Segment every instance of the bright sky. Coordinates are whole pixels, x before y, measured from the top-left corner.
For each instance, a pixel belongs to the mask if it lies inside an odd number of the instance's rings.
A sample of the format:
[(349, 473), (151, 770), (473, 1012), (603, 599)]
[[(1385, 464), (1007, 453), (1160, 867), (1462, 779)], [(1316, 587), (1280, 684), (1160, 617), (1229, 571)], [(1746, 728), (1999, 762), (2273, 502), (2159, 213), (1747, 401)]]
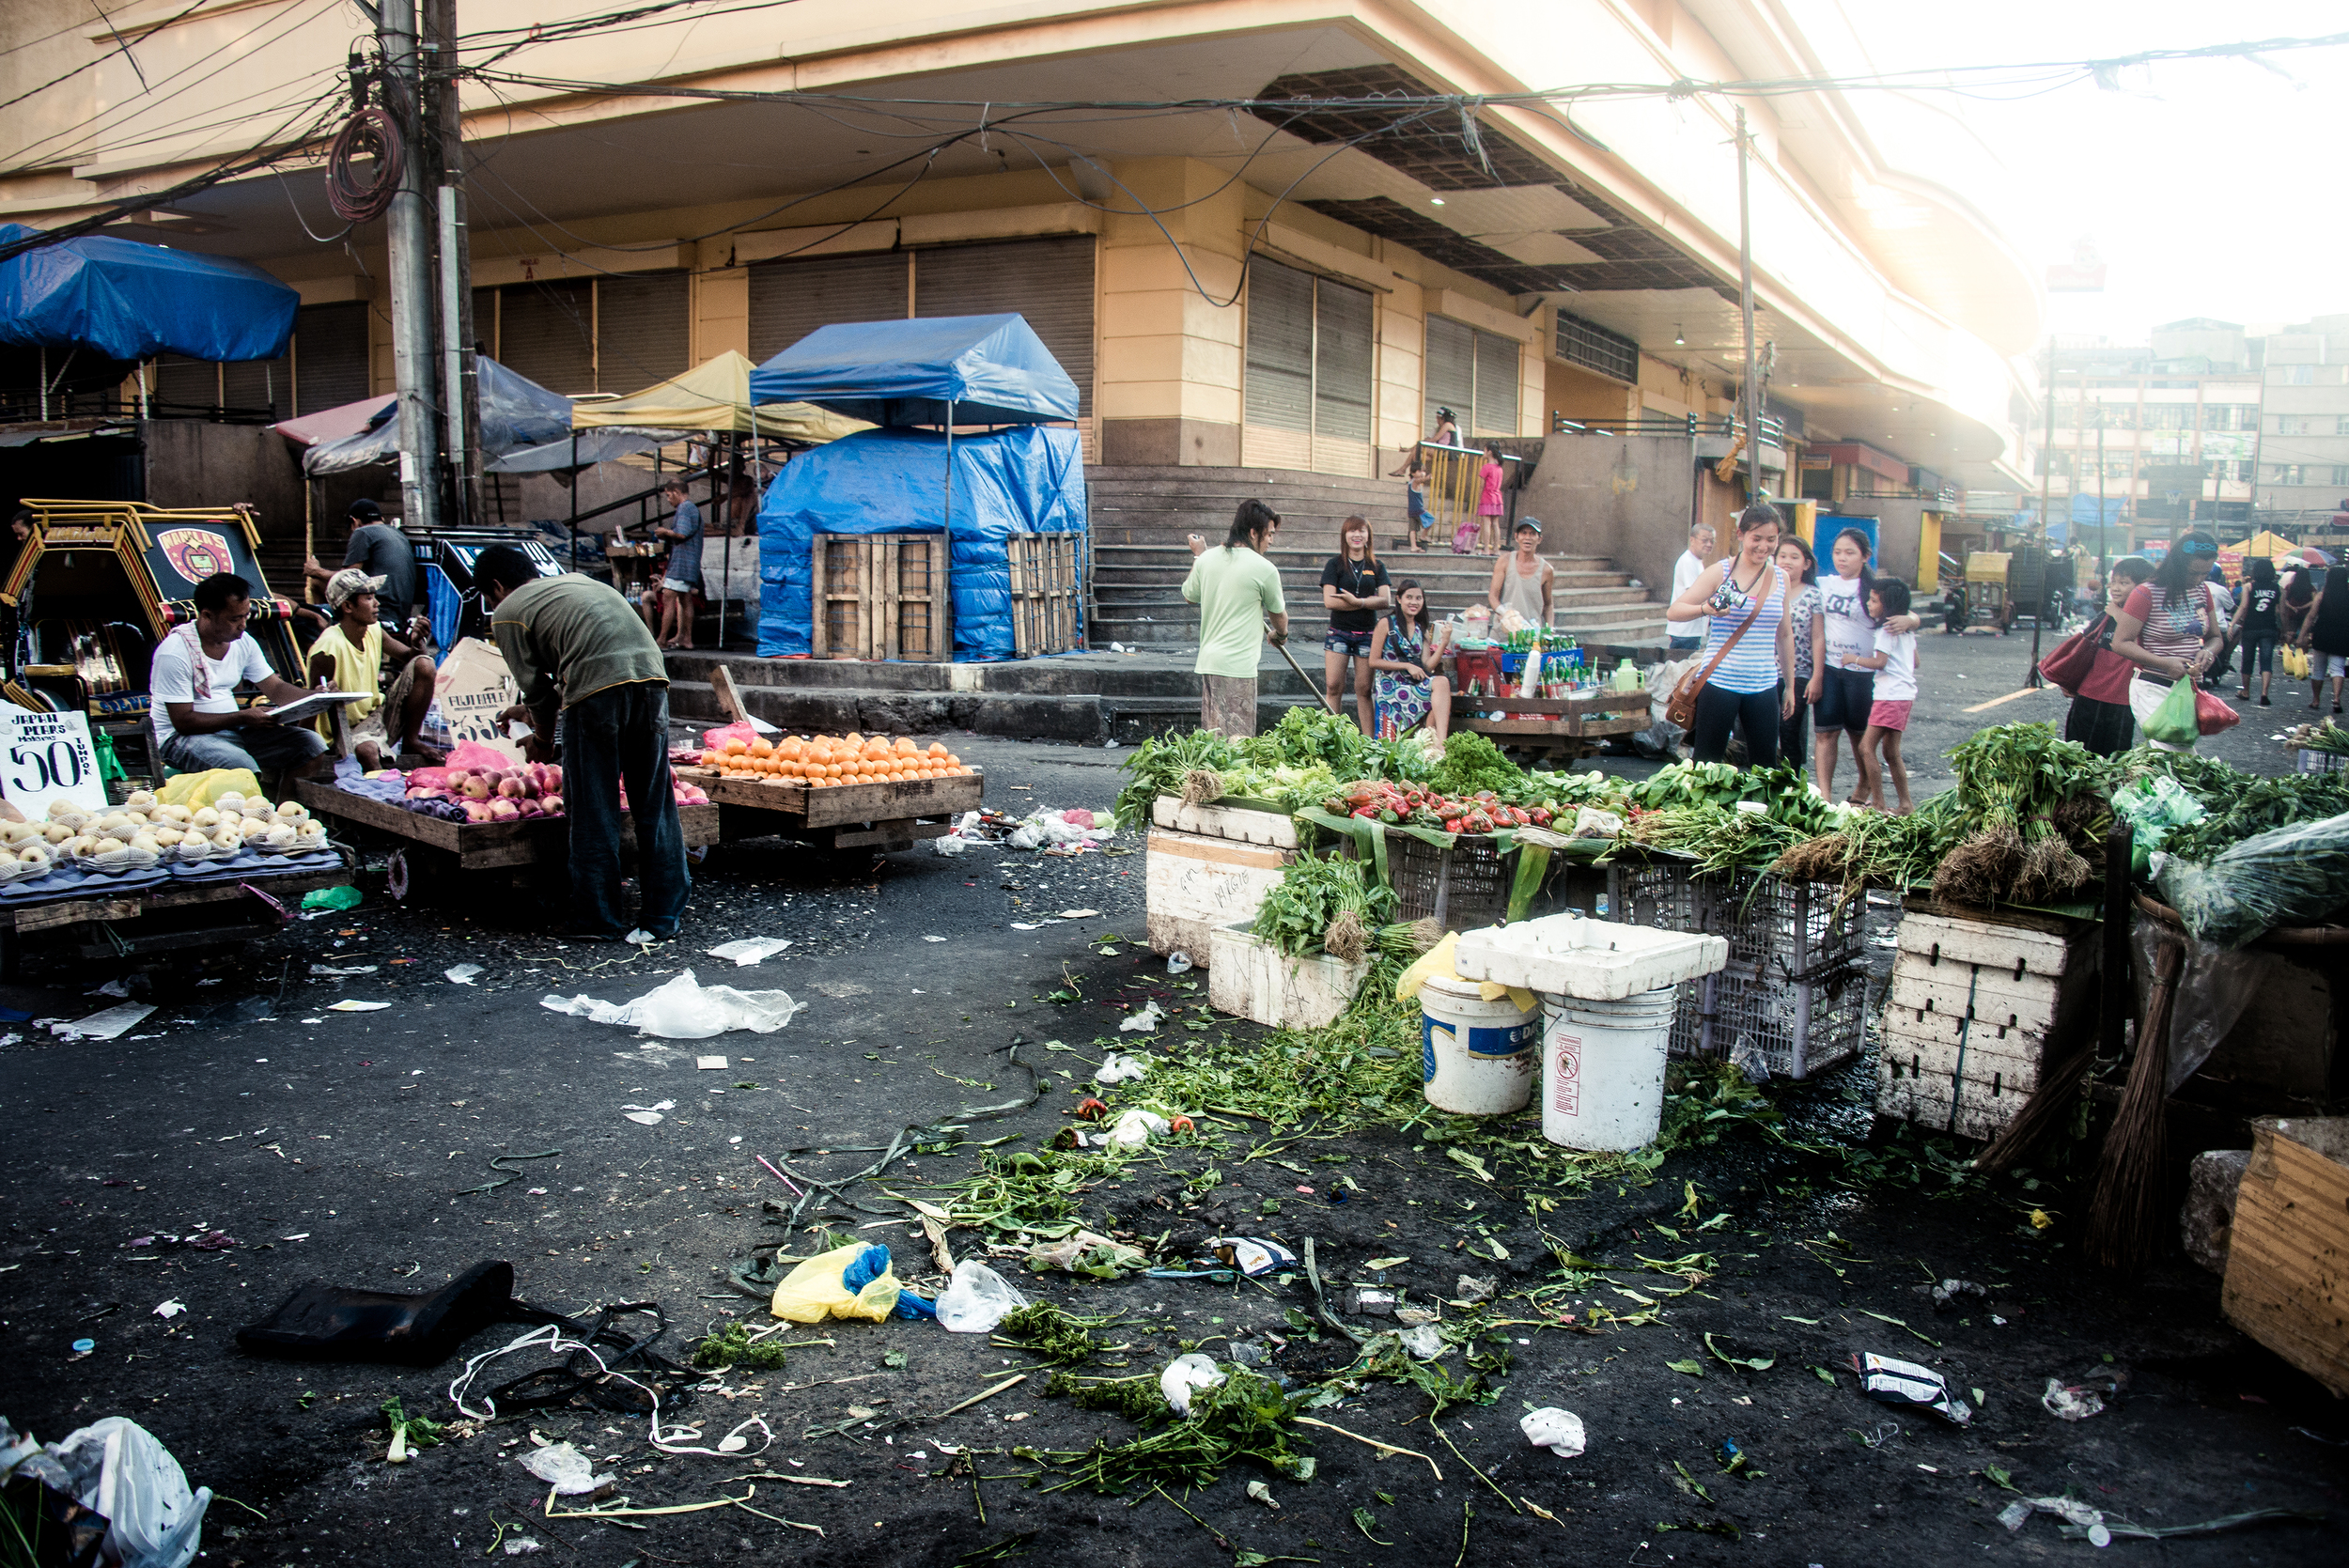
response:
[[(2119, 92), (2086, 84), (2051, 90), (1977, 85), (1960, 111), (2012, 176), (2007, 196), (1983, 198), (2026, 256), (2038, 263), (2067, 259), (2077, 238), (2092, 237), (2109, 267), (2106, 294), (2051, 296), (2053, 329), (2142, 343), (2151, 324), (2201, 315), (2264, 328), (2349, 311), (2349, 199), (2342, 176), (2343, 104), (2349, 104), (2349, 45), (2267, 55), (2284, 76), (2243, 58), (2167, 62), (2127, 74)], [(1906, 0), (1840, 0), (1840, 8), (1879, 70), (2114, 57), (2139, 51), (2349, 32), (2349, 7), (2339, 0), (2235, 0), (2225, 6), (2155, 0), (1981, 0), (1939, 7)]]

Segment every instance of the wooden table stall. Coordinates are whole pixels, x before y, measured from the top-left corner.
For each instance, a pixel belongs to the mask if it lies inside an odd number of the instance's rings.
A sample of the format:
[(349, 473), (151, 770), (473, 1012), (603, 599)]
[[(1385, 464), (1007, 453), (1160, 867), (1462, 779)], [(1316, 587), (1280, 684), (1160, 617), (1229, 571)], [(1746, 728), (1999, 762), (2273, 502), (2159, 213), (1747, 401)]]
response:
[[(82, 957), (119, 959), (164, 951), (215, 946), (271, 935), (279, 925), (276, 914), (234, 880), (180, 885), (162, 884), (117, 893), (0, 907), (0, 979), (16, 977), (27, 938), (74, 939)], [(349, 867), (319, 868), (273, 876), (263, 873), (245, 878), (258, 892), (289, 906), (313, 890), (346, 885), (352, 879)], [(254, 919), (233, 918), (250, 912)]]
[(1650, 699), (1644, 689), (1634, 692), (1593, 691), (1560, 699), (1486, 696), (1454, 699), (1461, 713), (1455, 726), (1491, 737), (1497, 746), (1554, 753), (1562, 761), (1597, 753), (1608, 737), (1631, 735), (1650, 726)]
[(884, 853), (909, 849), (919, 840), (945, 836), (960, 813), (981, 807), (984, 777), (976, 768), (967, 774), (815, 788), (797, 780), (728, 778), (709, 767), (679, 766), (676, 775), (701, 787), (721, 811), (720, 837), (724, 840), (784, 835), (824, 849), (871, 848)]
[[(568, 855), (568, 817), (560, 816), (482, 824), (454, 822), (319, 783), (303, 781), (297, 784), (298, 798), (317, 815), (378, 830), (434, 853), (443, 868), (466, 871), (511, 868), (564, 861)], [(721, 837), (719, 810), (713, 803), (679, 806), (685, 844), (689, 848), (717, 843)], [(633, 824), (622, 818), (622, 853), (633, 854)]]

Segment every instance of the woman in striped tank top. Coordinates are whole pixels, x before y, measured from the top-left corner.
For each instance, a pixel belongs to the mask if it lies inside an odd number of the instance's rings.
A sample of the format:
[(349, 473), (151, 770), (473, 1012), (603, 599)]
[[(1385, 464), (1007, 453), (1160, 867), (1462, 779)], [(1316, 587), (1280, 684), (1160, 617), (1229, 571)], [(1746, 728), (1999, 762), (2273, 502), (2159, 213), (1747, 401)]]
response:
[(1689, 739), (1694, 761), (1722, 761), (1733, 728), (1742, 737), (1751, 766), (1769, 766), (1778, 761), (1781, 720), (1792, 714), (1795, 702), (1795, 663), (1791, 624), (1786, 613), (1789, 586), (1786, 574), (1773, 562), (1781, 531), (1781, 516), (1769, 503), (1749, 505), (1737, 518), (1738, 551), (1732, 557), (1706, 568), (1667, 610), (1667, 620), (1678, 625), (1703, 620), (1706, 633), (1695, 668), (1706, 674)]

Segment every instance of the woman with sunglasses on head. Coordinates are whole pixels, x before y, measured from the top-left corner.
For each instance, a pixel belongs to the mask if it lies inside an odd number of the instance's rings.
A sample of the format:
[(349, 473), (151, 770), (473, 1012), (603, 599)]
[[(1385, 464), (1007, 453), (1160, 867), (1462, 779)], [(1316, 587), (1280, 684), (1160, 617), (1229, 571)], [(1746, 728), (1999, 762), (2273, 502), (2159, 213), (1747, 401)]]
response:
[[(2217, 556), (2217, 544), (2211, 535), (2196, 530), (2177, 538), (2151, 579), (2134, 589), (2115, 615), (2111, 650), (2138, 667), (2127, 690), (2133, 718), (2142, 726), (2160, 706), (2176, 681), (2196, 679), (2215, 663), (2225, 642), (2225, 627), (2206, 578)], [(2154, 739), (2150, 744), (2164, 750), (2185, 750)]]

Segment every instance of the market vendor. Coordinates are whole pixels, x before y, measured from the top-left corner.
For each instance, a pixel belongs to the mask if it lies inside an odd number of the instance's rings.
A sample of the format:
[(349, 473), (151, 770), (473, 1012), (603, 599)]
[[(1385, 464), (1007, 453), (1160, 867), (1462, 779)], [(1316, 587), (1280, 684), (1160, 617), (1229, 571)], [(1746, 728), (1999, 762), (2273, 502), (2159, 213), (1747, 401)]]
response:
[[(379, 620), (379, 593), (385, 580), (353, 567), (335, 571), (326, 584), (325, 600), (338, 618), (310, 648), (307, 666), (309, 677), (336, 691), (383, 693), (346, 706), (349, 735), (363, 768), (371, 773), (386, 764), (383, 748), (390, 742), (394, 761), (401, 753), (414, 753), (436, 764), (443, 760), (440, 753), (424, 745), (419, 737), (434, 696), (435, 663), (429, 657), (388, 632)], [(332, 719), (323, 717), (317, 722), (320, 735), (333, 739)], [(383, 677), (387, 658), (394, 670), (387, 683)]]
[(1538, 520), (1529, 517), (1518, 520), (1513, 529), (1514, 552), (1497, 558), (1488, 586), (1487, 602), (1493, 611), (1514, 610), (1527, 626), (1547, 629), (1551, 623), (1554, 597), (1555, 567), (1538, 554), (1544, 530)]
[(271, 703), (288, 704), (305, 696), (303, 689), (274, 674), (257, 642), (246, 631), (252, 587), (242, 577), (223, 571), (202, 580), (194, 589), (194, 619), (174, 628), (157, 645), (150, 665), (150, 714), (162, 765), (179, 773), (241, 768), (257, 775), (287, 769), (306, 777), (326, 749), (324, 739), (310, 728), (284, 725), (265, 707), (240, 707), (234, 691), (241, 682), (252, 682)]
[(1282, 520), (1264, 501), (1252, 499), (1240, 503), (1225, 542), (1210, 549), (1203, 536), (1193, 533), (1187, 537), (1194, 564), (1182, 587), (1182, 598), (1200, 608), (1200, 649), (1194, 667), (1202, 679), (1202, 727), (1236, 739), (1256, 734), (1259, 644), (1268, 637), (1278, 647), (1287, 641), (1288, 628), (1280, 573), (1266, 554)]
[[(676, 938), (691, 887), (668, 754), (667, 674), (661, 650), (628, 601), (614, 588), (580, 574), (541, 579), (530, 558), (515, 546), (484, 549), (473, 567), (491, 611), (491, 631), (522, 700), (500, 717), (500, 724), (526, 718), (533, 730), (523, 747), (530, 761), (553, 762), (559, 709), (575, 939), (588, 941)], [(640, 908), (635, 929), (625, 921), (620, 844), (623, 785), (634, 824)]]

